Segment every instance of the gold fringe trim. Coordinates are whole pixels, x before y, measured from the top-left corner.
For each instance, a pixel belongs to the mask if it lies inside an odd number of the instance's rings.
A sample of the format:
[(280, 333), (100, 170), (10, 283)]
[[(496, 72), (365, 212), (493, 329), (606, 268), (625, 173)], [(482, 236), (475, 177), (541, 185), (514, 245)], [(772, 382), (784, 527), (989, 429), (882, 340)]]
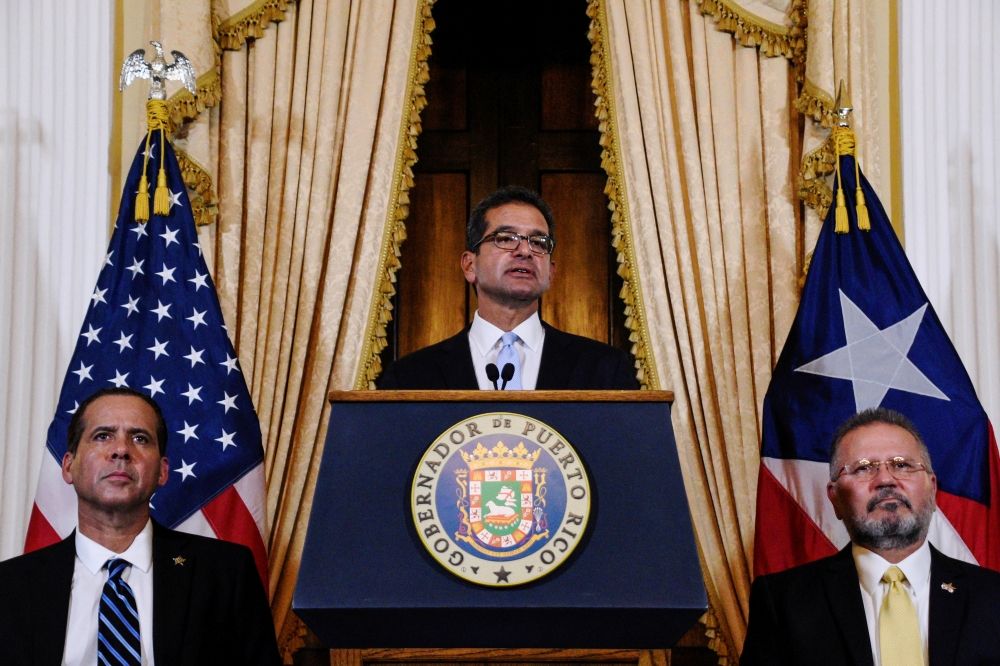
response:
[(403, 110), (398, 149), (388, 215), (377, 272), (378, 280), (372, 299), (359, 368), (354, 390), (376, 389), (375, 381), (382, 371), (380, 355), (386, 346), (386, 327), (392, 318), (392, 298), (395, 293), (396, 272), (400, 267), (400, 246), (406, 237), (405, 222), (409, 213), (409, 191), (414, 184), (412, 168), (417, 160), (417, 138), (422, 130), (420, 114), (426, 106), (425, 85), (429, 79), (428, 57), (431, 53), (431, 33), (436, 26), (430, 12), (435, 0), (422, 0), (415, 20), (413, 48), (411, 52), (406, 100)]
[(264, 31), (271, 22), (283, 21), (286, 17), (285, 12), (289, 4), (288, 0), (259, 0), (246, 8), (222, 21), (215, 31), (216, 40), (221, 48), (225, 50), (240, 50), (249, 38), (258, 39), (264, 36)]
[(297, 651), (305, 646), (305, 638), (308, 632), (307, 628), (293, 611), (289, 611), (284, 623), (278, 636), (278, 648), (284, 664), (291, 666), (293, 663), (293, 656)]
[(196, 225), (203, 226), (214, 223), (218, 214), (218, 199), (214, 191), (211, 177), (204, 168), (183, 151), (179, 149), (175, 149), (183, 181), (187, 187), (192, 210)]
[[(827, 177), (835, 171), (837, 163), (833, 142), (829, 136), (825, 141), (803, 157), (800, 165), (799, 184), (799, 197), (806, 205), (815, 210), (821, 219), (825, 219), (828, 210), (833, 201), (833, 193)], [(826, 128), (832, 128), (836, 123), (835, 102), (831, 95), (809, 80), (805, 79), (798, 97), (795, 101), (795, 107), (802, 114)]]
[(630, 332), (629, 339), (632, 343), (631, 352), (634, 357), (637, 377), (643, 389), (657, 388), (659, 384), (653, 362), (638, 276), (633, 269), (635, 264), (625, 188), (625, 183), (613, 96), (610, 48), (605, 27), (607, 23), (605, 3), (601, 0), (588, 0), (587, 15), (591, 19), (588, 36), (592, 45), (591, 62), (593, 70), (592, 87), (596, 96), (595, 105), (599, 124), (602, 167), (609, 176), (604, 192), (608, 196), (612, 225), (612, 246), (617, 250), (618, 274), (624, 279), (620, 295), (625, 304), (626, 325)]
[(221, 82), (217, 69), (213, 69), (199, 76), (196, 81), (197, 95), (194, 95), (187, 90), (183, 88), (168, 99), (169, 116), (169, 129), (173, 134), (186, 122), (194, 119), (207, 108), (217, 106), (221, 100)]
[(771, 22), (747, 11), (730, 0), (696, 0), (703, 14), (713, 16), (717, 30), (730, 33), (745, 47), (759, 47), (762, 53), (770, 57), (784, 56), (791, 59), (796, 51), (795, 39), (788, 27)]
[(708, 611), (702, 618), (705, 625), (705, 635), (709, 638), (709, 643), (708, 647), (715, 652), (718, 657), (718, 663), (722, 666), (727, 666), (733, 662), (736, 651), (731, 647), (724, 634), (720, 629), (715, 610), (710, 606)]
[(812, 82), (807, 79), (803, 83), (799, 96), (795, 101), (795, 107), (801, 113), (826, 128), (832, 128), (836, 123), (837, 117), (834, 108), (836, 103), (831, 95)]

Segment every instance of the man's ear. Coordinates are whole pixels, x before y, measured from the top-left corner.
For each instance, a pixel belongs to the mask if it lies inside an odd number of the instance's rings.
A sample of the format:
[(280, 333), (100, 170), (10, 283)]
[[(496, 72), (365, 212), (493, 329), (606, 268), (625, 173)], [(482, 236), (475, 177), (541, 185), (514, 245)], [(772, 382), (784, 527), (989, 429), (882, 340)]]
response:
[(164, 456), (160, 458), (160, 472), (158, 480), (158, 487), (161, 487), (165, 485), (169, 479), (169, 459)]
[(474, 252), (466, 250), (461, 256), (460, 263), (464, 276), (468, 283), (475, 284), (476, 278), (475, 269), (475, 261), (477, 256)]
[(833, 506), (836, 516), (839, 520), (843, 520), (839, 510), (834, 480), (827, 483), (827, 494), (829, 500)]
[(61, 467), (62, 477), (66, 483), (71, 485), (73, 482), (71, 471), (71, 465), (75, 457), (71, 452), (67, 451), (64, 455), (61, 462)]

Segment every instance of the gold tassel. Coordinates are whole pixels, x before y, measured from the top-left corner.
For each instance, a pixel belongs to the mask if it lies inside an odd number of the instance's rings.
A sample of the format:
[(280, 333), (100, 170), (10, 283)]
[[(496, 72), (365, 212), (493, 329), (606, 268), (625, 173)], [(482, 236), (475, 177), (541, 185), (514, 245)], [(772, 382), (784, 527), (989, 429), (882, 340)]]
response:
[(157, 186), (154, 196), (154, 213), (158, 215), (169, 215), (169, 191), (167, 187), (165, 167), (164, 163), (166, 142), (164, 130), (167, 126), (169, 117), (167, 104), (164, 100), (150, 99), (146, 103), (147, 115), (147, 127), (146, 150), (143, 162), (143, 171), (140, 182), (135, 208), (135, 221), (143, 223), (149, 221), (149, 187), (147, 173), (150, 143), (153, 131), (160, 130), (161, 135), (160, 148), (161, 165), (159, 170)]
[(149, 209), (148, 180), (144, 171), (140, 180), (138, 193), (136, 198), (135, 211), (135, 218), (136, 222), (144, 223), (149, 220)]
[(859, 230), (866, 231), (870, 231), (871, 228), (869, 215), (864, 195), (860, 186), (858, 186), (856, 190), (856, 202), (857, 222)]
[(835, 232), (841, 234), (845, 234), (849, 232), (849, 222), (844, 193), (842, 186), (839, 186), (837, 193), (837, 202), (835, 214)]

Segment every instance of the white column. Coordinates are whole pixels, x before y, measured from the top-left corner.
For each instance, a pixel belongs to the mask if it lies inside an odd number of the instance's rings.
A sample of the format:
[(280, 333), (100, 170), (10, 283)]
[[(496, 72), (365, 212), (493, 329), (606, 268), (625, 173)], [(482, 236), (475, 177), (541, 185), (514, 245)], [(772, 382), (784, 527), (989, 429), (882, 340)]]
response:
[(907, 254), (932, 304), (960, 354), (994, 426), (1000, 426), (1000, 272), (998, 266), (1000, 235), (1000, 131), (995, 127), (1000, 117), (1000, 46), (994, 43), (1000, 27), (1000, 6), (993, 0), (907, 0), (898, 2), (901, 127), (903, 159), (903, 192)]
[(113, 0), (35, 0), (0, 3), (0, 560), (21, 553), (49, 424), (108, 241), (110, 180), (108, 166), (112, 103)]

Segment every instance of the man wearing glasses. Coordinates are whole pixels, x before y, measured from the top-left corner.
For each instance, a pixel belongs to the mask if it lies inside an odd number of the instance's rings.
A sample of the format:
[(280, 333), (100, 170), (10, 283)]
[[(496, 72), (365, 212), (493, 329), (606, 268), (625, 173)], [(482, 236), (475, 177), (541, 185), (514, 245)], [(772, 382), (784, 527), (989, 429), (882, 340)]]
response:
[(387, 368), (380, 382), (381, 389), (551, 389), (639, 389), (632, 361), (626, 353), (600, 342), (562, 332), (539, 320), (539, 298), (545, 293), (555, 272), (552, 210), (536, 192), (513, 185), (499, 189), (475, 206), (467, 226), (466, 249), (460, 260), (465, 279), (477, 290), (478, 309), (470, 326), (453, 337), (399, 359)]
[(942, 515), (935, 518), (937, 483), (927, 448), (913, 424), (902, 414), (882, 407), (857, 413), (840, 426), (832, 441), (828, 497), (852, 540), (839, 554), (779, 573), (758, 577), (751, 588), (749, 623), (740, 664), (850, 664), (878, 666), (913, 666), (945, 664), (1000, 664), (1000, 573), (946, 556), (934, 548), (927, 539), (933, 518), (936, 539), (951, 529)]

